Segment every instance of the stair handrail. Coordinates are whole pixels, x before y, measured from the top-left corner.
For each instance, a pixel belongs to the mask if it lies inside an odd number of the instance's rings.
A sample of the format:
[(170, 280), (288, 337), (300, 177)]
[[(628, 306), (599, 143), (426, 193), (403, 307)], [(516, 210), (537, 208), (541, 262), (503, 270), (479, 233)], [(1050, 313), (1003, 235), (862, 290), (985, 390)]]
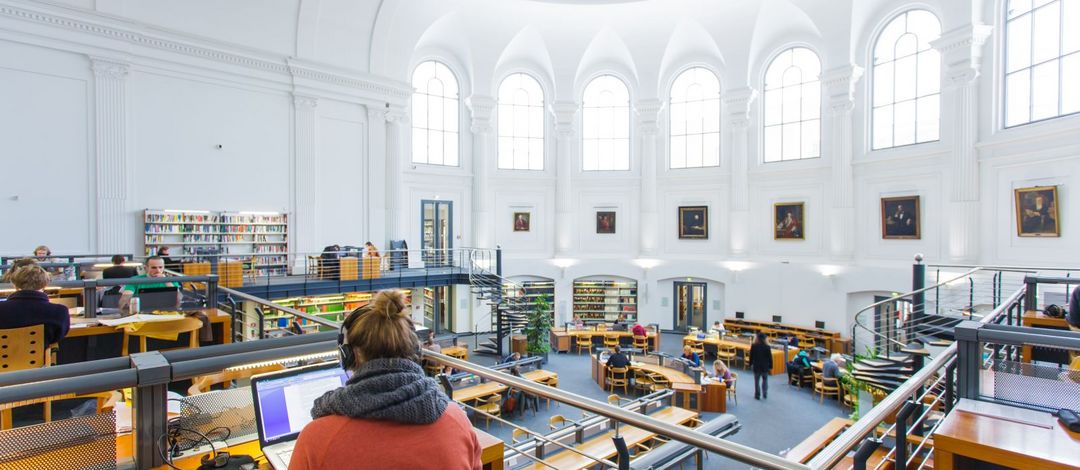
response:
[[(944, 369), (957, 356), (957, 346), (955, 342), (933, 357), (931, 362), (918, 371), (914, 371), (913, 375), (831, 442), (808, 462), (808, 466), (815, 469), (832, 468), (867, 436), (877, 428), (880, 423), (903, 406), (907, 399), (912, 396), (939, 371)], [(981, 323), (989, 323), (1007, 314), (1010, 306), (1024, 298), (1027, 286), (1022, 286), (1001, 303), (990, 313), (977, 320)], [(957, 278), (959, 279), (985, 268), (977, 268)]]
[[(525, 289), (523, 285), (513, 280), (491, 271), (477, 263), (477, 254), (483, 251), (482, 249), (470, 250), (468, 272), (469, 280), (471, 285), (484, 285), (502, 290), (508, 287), (512, 288), (515, 292)], [(489, 309), (489, 311), (474, 322), (473, 330), (476, 331), (485, 318), (490, 322), (491, 316), (496, 309)], [(512, 297), (501, 297), (501, 300), (512, 302), (521, 302), (516, 295)], [(513, 329), (507, 333), (512, 334)], [(493, 278), (498, 281), (492, 281)]]
[[(855, 340), (856, 336), (856, 329), (860, 328), (865, 331), (871, 334), (875, 339), (880, 338), (902, 347), (906, 345), (863, 324), (863, 314), (873, 310), (882, 305), (904, 298), (910, 298), (915, 295), (927, 292), (953, 282), (967, 278), (972, 275), (985, 269), (984, 267), (976, 267), (945, 281), (942, 281), (936, 284), (906, 293), (893, 296), (871, 304), (859, 310), (854, 317), (855, 321), (852, 327), (852, 339)], [(874, 344), (878, 343), (874, 340)]]

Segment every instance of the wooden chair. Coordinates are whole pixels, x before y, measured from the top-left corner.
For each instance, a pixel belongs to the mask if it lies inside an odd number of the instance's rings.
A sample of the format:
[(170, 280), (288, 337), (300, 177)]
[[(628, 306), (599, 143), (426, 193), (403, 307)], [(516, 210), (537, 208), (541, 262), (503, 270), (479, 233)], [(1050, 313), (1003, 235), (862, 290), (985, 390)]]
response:
[(731, 366), (737, 361), (738, 357), (736, 348), (732, 346), (718, 346), (717, 353), (717, 360), (723, 360), (725, 364)]
[(798, 337), (799, 345), (800, 349), (808, 349), (816, 347), (816, 342), (813, 338), (805, 337)]
[(592, 335), (582, 334), (575, 336), (575, 345), (578, 353), (580, 354), (583, 350), (587, 353), (591, 353), (592, 349)]
[(609, 335), (605, 335), (603, 338), (603, 342), (604, 346), (610, 349), (620, 345), (619, 336)]
[(650, 391), (653, 392), (670, 388), (670, 382), (664, 375), (652, 373), (650, 376), (652, 380), (652, 386), (650, 387)]
[(654, 384), (651, 375), (647, 372), (639, 369), (635, 369), (634, 374), (634, 388), (635, 390), (644, 394), (650, 393)]
[(733, 402), (737, 404), (737, 395), (736, 388), (737, 390), (738, 377), (736, 371), (731, 373), (732, 378), (732, 382), (731, 386), (726, 388), (726, 392), (728, 397), (732, 399)]
[[(490, 420), (494, 417), (501, 417), (501, 408), (502, 396), (499, 394), (493, 394), (493, 395), (483, 398), (477, 400), (477, 404), (475, 408), (479, 411), (485, 413), (483, 416), (485, 420), (485, 428), (489, 428)], [(497, 421), (497, 424), (502, 424)]]
[(189, 333), (189, 340), (187, 348), (195, 348), (199, 347), (199, 339), (197, 331), (202, 327), (202, 321), (197, 318), (190, 317), (186, 317), (181, 319), (158, 322), (150, 322), (146, 323), (138, 330), (130, 333), (125, 329), (122, 340), (122, 356), (129, 356), (129, 337), (134, 336), (139, 337), (139, 348), (138, 352), (146, 352), (147, 348), (147, 336), (153, 336)]
[[(44, 325), (40, 324), (25, 327), (0, 330), (0, 372), (6, 372), (40, 368), (50, 366), (52, 357), (44, 336)], [(2, 421), (7, 426), (0, 426), (3, 430), (11, 427), (11, 408), (4, 408), (2, 414)], [(47, 422), (51, 421), (51, 400), (46, 400), (37, 403), (44, 403), (44, 420)]]
[(856, 390), (852, 390), (842, 381), (839, 382), (841, 390), (842, 405), (850, 409), (854, 409), (858, 399), (857, 392)]
[(549, 418), (549, 429), (553, 431), (561, 428), (566, 425), (566, 419), (561, 415), (554, 415)]
[(524, 442), (530, 438), (530, 434), (527, 430), (519, 428), (514, 428), (512, 432), (512, 443), (516, 444), (520, 442)]
[(705, 358), (705, 350), (703, 341), (694, 340), (690, 342), (690, 348), (691, 352), (696, 353), (703, 361)]
[(826, 395), (836, 396), (837, 400), (840, 401), (840, 388), (838, 384), (839, 381), (835, 378), (824, 378), (822, 373), (814, 371), (814, 387), (815, 393), (822, 395), (820, 401), (822, 404)]
[(648, 336), (633, 336), (633, 347), (639, 349), (644, 353), (648, 353), (649, 347)]
[(622, 399), (619, 395), (615, 394), (610, 394), (607, 399), (607, 401), (610, 405), (615, 406), (619, 406), (619, 405), (622, 400)]
[[(557, 388), (559, 383), (558, 376), (553, 376), (543, 380), (537, 381), (537, 383), (548, 386)], [(546, 402), (546, 408), (549, 409), (553, 400), (544, 396), (543, 398)], [(560, 403), (556, 400), (555, 403), (557, 405)]]
[(279, 364), (270, 364), (264, 366), (232, 370), (228, 369), (216, 374), (200, 376), (193, 379), (188, 391), (189, 396), (209, 392), (213, 385), (222, 384), (228, 389), (232, 381), (246, 379), (259, 374), (284, 370), (286, 366)]
[(622, 387), (624, 394), (628, 393), (629, 381), (628, 372), (629, 374), (629, 368), (625, 367), (620, 368), (610, 367), (608, 369), (608, 383), (613, 394), (615, 387)]

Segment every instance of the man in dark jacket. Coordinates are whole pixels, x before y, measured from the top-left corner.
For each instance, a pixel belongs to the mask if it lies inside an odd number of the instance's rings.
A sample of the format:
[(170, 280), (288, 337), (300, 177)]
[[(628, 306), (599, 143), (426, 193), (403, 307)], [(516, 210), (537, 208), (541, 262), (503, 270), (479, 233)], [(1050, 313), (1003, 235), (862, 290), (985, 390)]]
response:
[(767, 398), (768, 385), (767, 380), (773, 366), (772, 359), (772, 353), (764, 334), (759, 332), (756, 337), (755, 341), (751, 346), (749, 354), (754, 377), (755, 393), (755, 399)]
[(70, 318), (67, 307), (60, 304), (51, 303), (48, 296), (43, 290), (50, 281), (50, 274), (34, 262), (27, 260), (18, 260), (3, 280), (13, 283), (18, 291), (7, 297), (6, 301), (0, 302), (0, 329), (18, 328), (43, 324), (46, 345), (55, 344), (67, 335), (70, 325)]
[(626, 355), (622, 353), (620, 346), (615, 346), (613, 352), (609, 357), (606, 364), (610, 368), (623, 368), (629, 366), (630, 362)]
[(134, 267), (124, 266), (125, 257), (121, 255), (116, 255), (112, 257), (113, 265), (103, 270), (102, 275), (102, 279), (115, 279), (135, 277), (138, 273)]

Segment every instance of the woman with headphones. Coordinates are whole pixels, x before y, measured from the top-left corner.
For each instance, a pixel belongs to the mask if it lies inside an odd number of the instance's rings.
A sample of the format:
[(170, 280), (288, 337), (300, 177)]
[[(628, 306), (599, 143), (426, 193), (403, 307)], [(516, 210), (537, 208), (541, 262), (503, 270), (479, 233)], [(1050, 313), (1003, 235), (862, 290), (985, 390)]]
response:
[(465, 413), (447, 397), (434, 379), (426, 377), (420, 363), (420, 345), (406, 308), (404, 295), (399, 290), (385, 290), (377, 293), (370, 304), (350, 313), (343, 323), (338, 342), (342, 366), (353, 373), (346, 386), (327, 393), (316, 400), (311, 412), (314, 419), (300, 434), (289, 465), (290, 470), (329, 468), (411, 468), (480, 469), (481, 448), (471, 424)]

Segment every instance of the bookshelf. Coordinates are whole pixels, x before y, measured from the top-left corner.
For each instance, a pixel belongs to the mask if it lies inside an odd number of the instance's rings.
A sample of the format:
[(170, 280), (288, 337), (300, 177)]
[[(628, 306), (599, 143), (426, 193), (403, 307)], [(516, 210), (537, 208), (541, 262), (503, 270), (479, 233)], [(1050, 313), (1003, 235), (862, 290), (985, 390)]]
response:
[(637, 322), (637, 283), (633, 281), (593, 280), (574, 281), (573, 286), (574, 291), (573, 308), (574, 315), (586, 323), (606, 323), (615, 322), (621, 314), (625, 314), (627, 322), (632, 323)]
[[(342, 322), (349, 313), (356, 309), (368, 305), (373, 297), (374, 292), (353, 292), (348, 293), (313, 296), (294, 297), (272, 300), (273, 303), (336, 322)], [(264, 330), (267, 334), (272, 336), (277, 333), (270, 333), (287, 329), (293, 315), (284, 314), (280, 314), (264, 316)], [(305, 331), (314, 332), (328, 329), (302, 318), (299, 322)], [(404, 292), (407, 303), (412, 293), (405, 288)]]
[(524, 292), (516, 292), (510, 285), (504, 285), (503, 290), (503, 296), (508, 297), (522, 296), (527, 299), (527, 303), (531, 306), (535, 299), (545, 294), (549, 303), (549, 308), (547, 311), (551, 317), (552, 324), (555, 325), (554, 308), (555, 289), (553, 281), (518, 281), (517, 283), (523, 288)]
[(147, 257), (156, 254), (161, 247), (169, 246), (173, 257), (198, 259), (210, 255), (220, 255), (245, 262), (247, 271), (256, 276), (267, 276), (284, 275), (288, 273), (288, 216), (282, 213), (257, 212), (179, 211), (145, 209), (144, 214), (144, 252)]

